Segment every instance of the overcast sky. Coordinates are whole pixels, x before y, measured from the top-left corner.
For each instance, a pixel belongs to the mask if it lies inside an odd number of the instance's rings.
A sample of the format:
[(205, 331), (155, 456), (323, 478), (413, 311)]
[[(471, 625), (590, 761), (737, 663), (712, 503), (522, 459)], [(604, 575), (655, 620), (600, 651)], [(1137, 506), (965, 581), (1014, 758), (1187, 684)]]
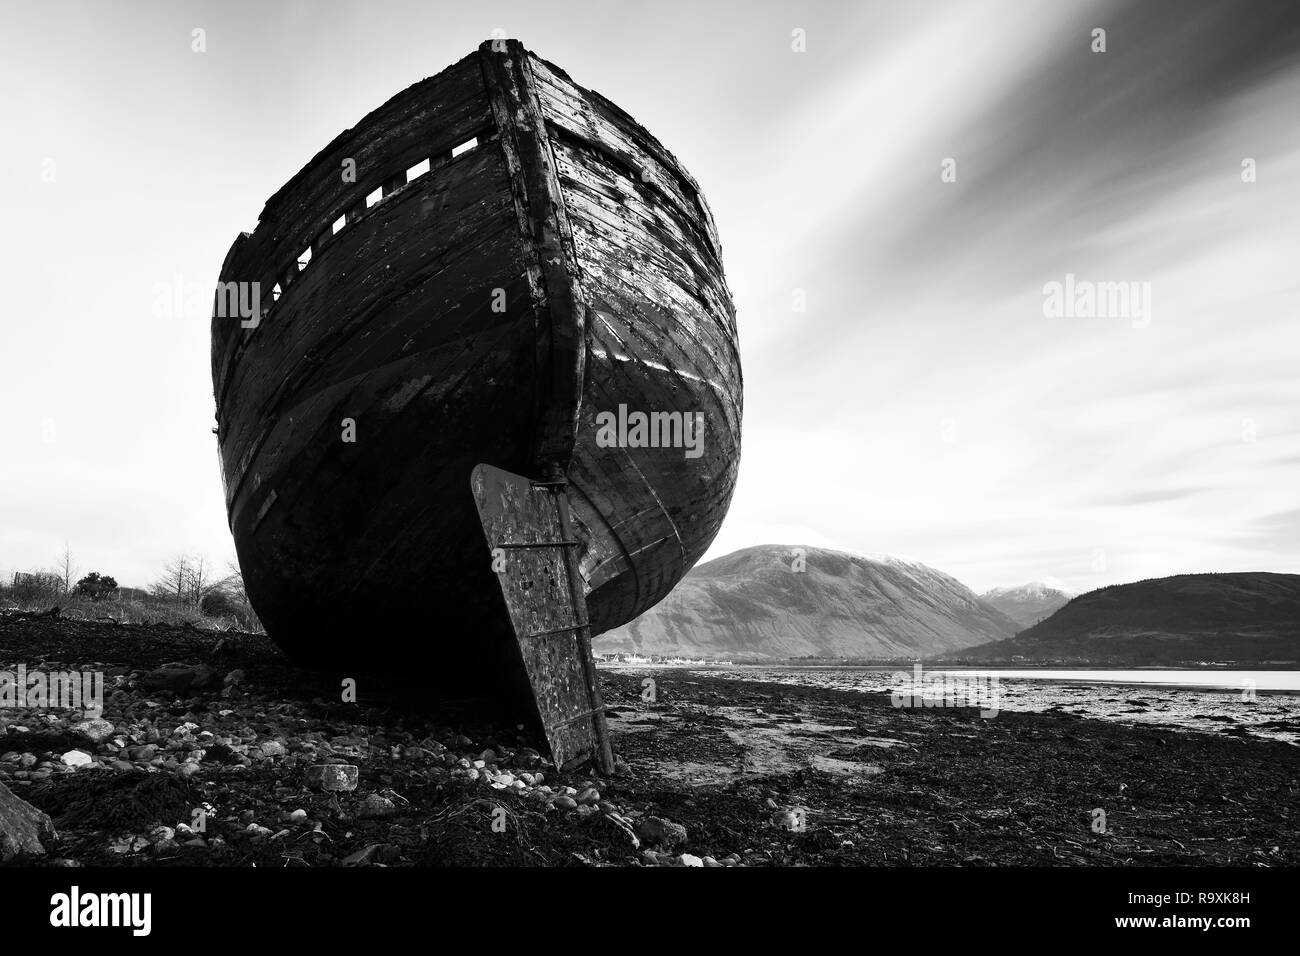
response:
[[(743, 465), (735, 502), (711, 556), (760, 543), (808, 544), (921, 559), (979, 590), (1039, 579), (1076, 589), (1188, 571), (1300, 570), (1300, 3), (1280, 2), (763, 2), (558, 3), (9, 3), (0, 15), (0, 278), (7, 308), (0, 320), (0, 571), (51, 566), (67, 541), (81, 565), (142, 586), (178, 551), (231, 559), (216, 452), (206, 315), (220, 264), (236, 233), (253, 228), (264, 201), (329, 140), (399, 90), (461, 58), (498, 27), (621, 105), (660, 137), (698, 178), (717, 218), (739, 319), (746, 386)], [(1149, 282), (1150, 313), (1115, 317), (1046, 316), (1044, 286), (1073, 274), (1078, 282)], [(170, 314), (156, 302), (159, 285), (194, 303)], [(1106, 53), (1092, 53), (1094, 27), (1106, 29)], [(192, 51), (193, 29), (206, 30), (206, 53)], [(806, 53), (791, 50), (794, 29), (806, 30)], [(1256, 182), (1243, 182), (1244, 159), (1255, 160)], [(955, 182), (940, 177), (946, 158), (955, 160)]]

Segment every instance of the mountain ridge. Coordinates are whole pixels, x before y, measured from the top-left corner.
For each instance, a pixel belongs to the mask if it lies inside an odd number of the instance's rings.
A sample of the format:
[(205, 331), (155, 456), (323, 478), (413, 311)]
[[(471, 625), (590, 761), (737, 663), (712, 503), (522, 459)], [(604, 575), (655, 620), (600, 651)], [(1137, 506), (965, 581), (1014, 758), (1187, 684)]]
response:
[(1068, 602), (1076, 593), (1054, 588), (1041, 582), (1031, 582), (1013, 587), (997, 587), (983, 593), (981, 598), (1026, 628), (1046, 618)]
[(742, 549), (697, 566), (661, 603), (630, 623), (593, 639), (596, 652), (754, 660), (780, 660), (807, 657), (866, 660), (898, 660), (950, 652), (1013, 635), (1020, 626), (951, 576), (917, 561), (888, 555), (863, 555), (806, 546), (768, 544)]
[(1178, 575), (1107, 586), (1075, 597), (1046, 619), (1009, 638), (966, 649), (960, 659), (1103, 664), (1149, 665), (1213, 661), (1252, 663), (1300, 660), (1300, 574), (1265, 572), (1226, 572)]

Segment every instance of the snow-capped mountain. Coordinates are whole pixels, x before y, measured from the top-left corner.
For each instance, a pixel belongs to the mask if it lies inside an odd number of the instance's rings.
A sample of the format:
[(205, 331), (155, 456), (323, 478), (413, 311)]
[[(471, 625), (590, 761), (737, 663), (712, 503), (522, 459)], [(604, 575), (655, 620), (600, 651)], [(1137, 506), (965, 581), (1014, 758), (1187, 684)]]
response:
[(1029, 627), (1048, 617), (1074, 597), (1074, 593), (1054, 588), (1040, 582), (1033, 582), (1017, 587), (999, 587), (986, 592), (981, 596), (984, 600), (1024, 627)]

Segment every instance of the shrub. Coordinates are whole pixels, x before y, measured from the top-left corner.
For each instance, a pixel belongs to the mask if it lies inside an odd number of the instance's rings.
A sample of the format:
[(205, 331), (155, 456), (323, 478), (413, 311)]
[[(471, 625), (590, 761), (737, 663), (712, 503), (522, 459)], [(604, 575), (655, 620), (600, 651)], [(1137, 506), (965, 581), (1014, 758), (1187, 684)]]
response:
[(238, 618), (240, 608), (233, 596), (222, 590), (214, 590), (205, 595), (200, 603), (200, 610), (206, 617), (225, 617)]
[(74, 593), (88, 596), (93, 601), (98, 601), (102, 598), (111, 596), (118, 588), (118, 584), (112, 576), (102, 576), (97, 572), (91, 572), (77, 582), (74, 589)]

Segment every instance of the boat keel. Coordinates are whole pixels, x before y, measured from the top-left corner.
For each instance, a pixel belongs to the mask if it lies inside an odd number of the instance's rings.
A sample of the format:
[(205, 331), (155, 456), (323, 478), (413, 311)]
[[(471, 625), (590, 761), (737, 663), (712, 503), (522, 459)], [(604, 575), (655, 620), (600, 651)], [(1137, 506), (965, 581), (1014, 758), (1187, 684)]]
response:
[(489, 554), (532, 691), (533, 701), (556, 766), (566, 770), (591, 760), (601, 773), (613, 773), (613, 756), (592, 653), (584, 586), (579, 572), (566, 483), (561, 476), (551, 481), (537, 481), (482, 463), (472, 471), (471, 485)]

